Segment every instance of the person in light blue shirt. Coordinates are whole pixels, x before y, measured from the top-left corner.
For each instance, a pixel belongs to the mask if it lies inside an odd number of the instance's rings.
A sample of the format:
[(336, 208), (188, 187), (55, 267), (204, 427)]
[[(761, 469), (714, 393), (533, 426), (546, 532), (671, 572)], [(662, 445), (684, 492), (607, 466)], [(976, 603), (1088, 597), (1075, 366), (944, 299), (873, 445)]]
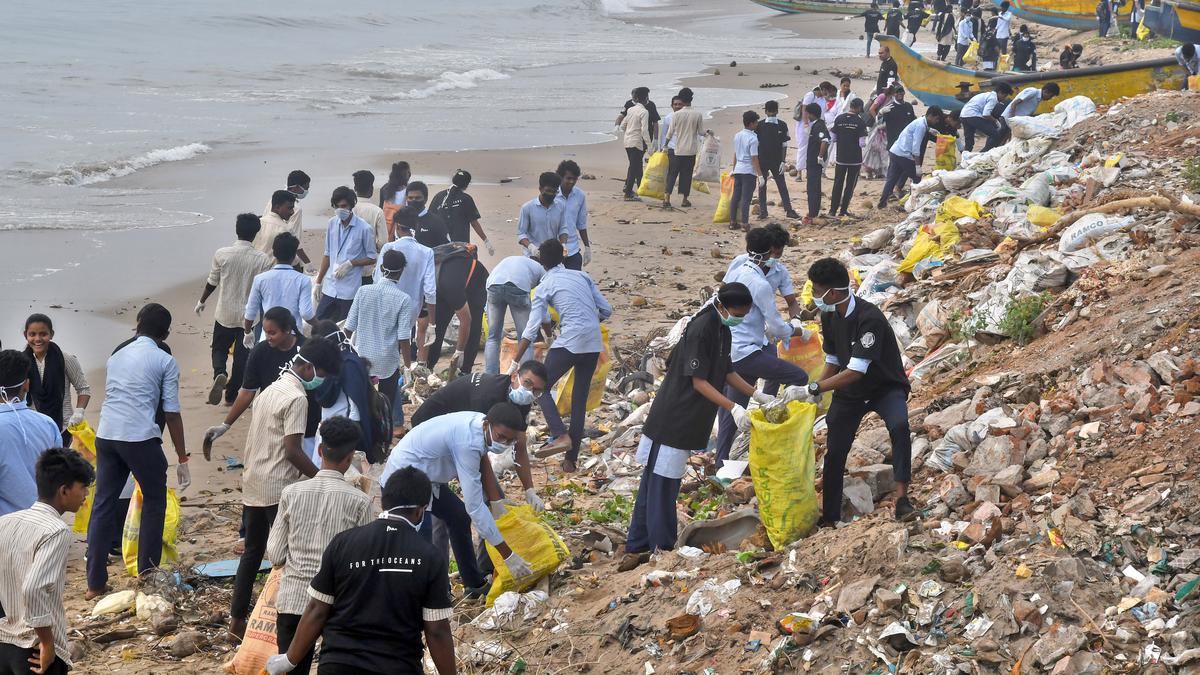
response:
[(360, 288), (354, 299), (345, 324), (345, 332), (354, 338), (354, 345), (360, 356), (370, 361), (370, 375), (379, 379), (379, 390), (393, 402), (393, 416), (402, 415), (399, 394), (401, 378), (406, 383), (412, 380), (408, 374), (411, 364), (412, 353), (410, 349), (415, 302), (398, 286), (407, 261), (399, 250), (390, 249), (381, 256), (381, 271), (384, 275), (378, 283), (373, 283)]
[(996, 24), (995, 33), (996, 37), (1001, 53), (1008, 54), (1008, 45), (1011, 34), (1011, 24), (1014, 14), (1010, 9), (1011, 4), (1008, 0), (1004, 0), (1000, 5), (1000, 10), (995, 19)]
[(591, 262), (590, 242), (588, 234), (588, 216), (586, 196), (576, 185), (582, 173), (579, 165), (571, 160), (563, 160), (559, 165), (556, 172), (561, 181), (556, 200), (563, 207), (563, 221), (567, 236), (565, 247), (567, 256), (564, 260), (564, 267), (578, 271)]
[(1008, 129), (1002, 114), (1013, 94), (1013, 88), (1006, 83), (994, 84), (993, 91), (976, 94), (962, 108), (960, 117), (964, 132), (964, 148), (969, 152), (974, 150), (976, 132), (987, 136), (987, 142), (981, 151), (985, 152), (1004, 143), (1007, 136)]
[(273, 307), (283, 307), (291, 313), (297, 326), (302, 326), (313, 319), (312, 286), (310, 278), (297, 270), (290, 264), (297, 254), (300, 242), (293, 234), (285, 232), (275, 236), (272, 246), (276, 263), (273, 268), (257, 275), (253, 279), (245, 311), (243, 325), (247, 347), (252, 348), (255, 341), (253, 334), (254, 327), (260, 323), (267, 310)]
[(919, 161), (923, 155), (925, 145), (928, 141), (936, 139), (936, 128), (944, 122), (946, 116), (939, 106), (932, 106), (927, 109), (925, 116), (912, 121), (904, 129), (889, 150), (889, 165), (883, 190), (876, 208), (883, 209), (893, 192), (901, 190), (907, 180), (917, 183), (920, 179)]
[[(405, 467), (414, 467), (423, 471), (434, 485), (429, 512), (444, 522), (465, 590), (470, 597), (487, 592), (487, 581), (479, 566), (473, 546), (471, 531), (472, 524), (483, 539), (494, 546), (504, 559), (513, 577), (520, 579), (533, 573), (528, 564), (505, 543), (487, 502), (492, 501), (497, 514), (504, 509), (487, 454), (507, 452), (515, 447), (516, 439), (528, 429), (525, 418), (516, 406), (505, 401), (492, 406), (486, 415), (473, 411), (455, 412), (432, 418), (415, 427), (399, 441), (390, 454), (379, 482), (385, 485), (392, 474)], [(432, 526), (427, 518), (419, 530), (427, 540), (432, 538)], [(463, 498), (459, 498), (448, 485), (457, 479)]]
[(116, 509), (122, 490), (131, 472), (141, 489), (143, 500), (137, 566), (139, 573), (158, 566), (160, 561), (167, 495), (167, 464), (156, 414), (160, 406), (178, 459), (176, 473), (180, 492), (191, 484), (179, 396), (179, 366), (164, 344), (171, 331), (171, 313), (159, 303), (149, 303), (138, 312), (135, 338), (117, 349), (107, 361), (105, 392), (95, 444), (97, 461), (96, 490), (88, 534), (87, 577), (88, 590), (85, 599), (91, 599), (107, 592), (107, 554), (118, 523)]
[[(339, 322), (346, 318), (355, 294), (362, 283), (361, 271), (354, 268), (375, 265), (377, 256), (375, 245), (375, 233), (372, 226), (354, 214), (353, 209), (357, 202), (357, 194), (348, 186), (340, 186), (334, 190), (330, 201), (336, 212), (327, 225), (324, 254), (317, 276), (316, 287), (322, 295), (316, 310), (316, 318)], [(332, 270), (332, 278), (328, 286), (324, 285), (326, 274)]]
[[(562, 244), (550, 239), (539, 247), (538, 257), (546, 273), (534, 293), (530, 318), (518, 344), (517, 353), (522, 354), (534, 341), (541, 327), (550, 335), (551, 328), (548, 308), (552, 307), (559, 313), (559, 333), (547, 353), (545, 363), (549, 377), (545, 391), (538, 399), (552, 437), (550, 448), (567, 450), (562, 466), (567, 473), (574, 473), (583, 433), (590, 385), (603, 345), (600, 322), (611, 317), (612, 308), (587, 273), (567, 269), (561, 265), (564, 255)], [(569, 431), (565, 428), (551, 392), (555, 384), (572, 369), (574, 370)], [(514, 361), (509, 371), (515, 371), (519, 364)]]
[[(493, 375), (500, 373), (500, 350), (505, 331), (504, 321), (506, 312), (511, 312), (517, 336), (523, 335), (527, 325), (531, 309), (530, 293), (543, 278), (545, 271), (538, 260), (522, 256), (511, 256), (503, 259), (491, 272), (488, 279), (487, 300), (488, 333), (484, 353), (484, 373)], [(519, 365), (532, 356), (527, 351), (519, 354), (515, 360)]]
[(568, 232), (564, 212), (564, 204), (556, 200), (562, 180), (557, 173), (545, 172), (539, 176), (539, 193), (538, 197), (525, 203), (520, 210), (517, 232), (518, 242), (530, 257), (536, 256), (540, 244), (549, 240), (557, 240), (565, 245), (568, 240)]
[[(417, 333), (423, 335), (429, 319), (436, 314), (437, 290), (434, 253), (432, 249), (420, 243), (414, 236), (419, 222), (419, 210), (408, 206), (397, 209), (392, 220), (397, 239), (384, 245), (374, 275), (375, 284), (382, 280), (382, 256), (391, 250), (397, 250), (404, 254), (406, 263), (398, 284), (401, 290), (413, 300), (412, 320), (417, 323)], [(416, 338), (411, 324), (408, 331), (411, 339)]]
[(47, 449), (61, 447), (63, 440), (57, 424), (48, 416), (28, 408), (25, 401), (29, 388), (29, 373), (32, 366), (31, 360), (24, 353), (14, 350), (0, 351), (0, 516), (31, 507), (37, 499), (36, 462)]
[[(762, 228), (772, 235), (772, 242), (770, 254), (773, 261), (765, 271), (765, 277), (777, 294), (786, 302), (790, 318), (797, 318), (801, 317), (803, 309), (798, 302), (796, 293), (789, 269), (782, 260), (783, 251), (790, 241), (791, 236), (784, 227), (776, 223), (772, 223)], [(751, 258), (748, 253), (742, 253), (735, 257), (727, 269), (727, 274), (731, 274)]]
[[(749, 289), (753, 300), (753, 307), (737, 325), (731, 327), (732, 344), (731, 355), (734, 372), (753, 386), (759, 379), (784, 385), (805, 385), (808, 380), (807, 373), (796, 365), (778, 358), (772, 346), (775, 342), (789, 340), (794, 334), (807, 338), (807, 331), (785, 321), (776, 307), (775, 290), (767, 278), (767, 272), (775, 263), (771, 253), (775, 238), (766, 228), (755, 228), (746, 233), (747, 261), (724, 276), (723, 283), (742, 283)], [(721, 410), (718, 414), (718, 430), (716, 463), (719, 468), (727, 458), (738, 430), (738, 424), (729, 411)], [(729, 400), (744, 407), (752, 399), (761, 404), (767, 404), (774, 401), (774, 397), (760, 391), (751, 396), (727, 385), (724, 393)]]
[(975, 40), (975, 18), (971, 15), (964, 12), (957, 25), (956, 54), (955, 66), (964, 66), (964, 57), (969, 48), (971, 42)]
[(1006, 121), (1017, 116), (1033, 116), (1042, 102), (1050, 100), (1058, 96), (1060, 92), (1059, 85), (1051, 81), (1040, 88), (1030, 87), (1023, 90), (1013, 99), (1003, 111), (1002, 116)]

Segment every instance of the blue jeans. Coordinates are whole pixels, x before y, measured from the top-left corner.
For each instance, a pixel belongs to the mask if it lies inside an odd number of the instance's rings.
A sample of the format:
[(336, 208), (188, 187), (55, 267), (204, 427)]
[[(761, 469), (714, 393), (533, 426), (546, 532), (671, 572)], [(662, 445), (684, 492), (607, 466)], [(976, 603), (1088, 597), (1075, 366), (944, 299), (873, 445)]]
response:
[(157, 567), (161, 559), (163, 529), (165, 518), (167, 493), (166, 476), (168, 463), (163, 452), (161, 439), (155, 438), (137, 442), (127, 442), (96, 438), (97, 468), (96, 489), (89, 527), (87, 547), (87, 588), (94, 590), (104, 589), (108, 580), (107, 559), (109, 548), (117, 530), (125, 522), (116, 512), (128, 476), (132, 473), (141, 488), (143, 503), (139, 530), (138, 561), (138, 573)]
[[(776, 385), (805, 385), (808, 381), (807, 373), (796, 365), (777, 357), (773, 349), (764, 348), (733, 363), (734, 371), (754, 387), (759, 378)], [(728, 456), (737, 432), (732, 415), (722, 408), (718, 413), (719, 426), (718, 431), (716, 465), (719, 469)], [(744, 406), (749, 402), (749, 396), (735, 390), (727, 384), (724, 389), (725, 396), (736, 404)]]
[[(518, 338), (524, 333), (529, 317), (531, 306), (529, 292), (521, 289), (511, 282), (500, 285), (495, 285), (487, 287), (487, 307), (486, 311), (489, 324), (484, 353), (484, 372), (488, 374), (499, 374), (500, 348), (504, 335), (504, 323), (506, 310), (511, 311)], [(519, 364), (531, 356), (531, 349), (527, 349), (525, 354), (518, 356)]]
[[(599, 357), (599, 352), (575, 354), (564, 348), (551, 348), (546, 356), (545, 363), (549, 378), (545, 390), (538, 401), (548, 425), (551, 438), (556, 438), (568, 432), (572, 446), (567, 452), (567, 459), (573, 462), (577, 459), (583, 434), (586, 415), (586, 405), (592, 379)], [(552, 393), (556, 382), (573, 369), (574, 373), (573, 387), (571, 393), (570, 426), (568, 430), (558, 412)]]
[(734, 186), (730, 204), (731, 223), (744, 225), (748, 223), (751, 200), (756, 188), (757, 178), (754, 174), (733, 174)]
[(893, 475), (895, 481), (907, 483), (911, 477), (911, 443), (907, 404), (908, 392), (899, 388), (890, 390), (871, 400), (862, 400), (841, 398), (835, 395), (826, 416), (827, 431), (827, 451), (824, 459), (823, 478), (823, 518), (831, 523), (840, 520), (845, 467), (847, 457), (862, 420), (868, 412), (875, 412), (883, 419), (891, 440)]

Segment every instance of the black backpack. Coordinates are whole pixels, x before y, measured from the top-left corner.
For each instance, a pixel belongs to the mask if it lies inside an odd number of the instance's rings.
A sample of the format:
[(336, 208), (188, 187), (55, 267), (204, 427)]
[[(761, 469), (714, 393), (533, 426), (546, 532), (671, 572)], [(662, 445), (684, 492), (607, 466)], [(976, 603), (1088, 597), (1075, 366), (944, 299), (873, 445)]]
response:
[(373, 437), (371, 446), (368, 450), (368, 455), (374, 463), (386, 461), (392, 447), (393, 436), (393, 404), (388, 396), (380, 392), (374, 387), (370, 387), (368, 391), (369, 403), (369, 422)]

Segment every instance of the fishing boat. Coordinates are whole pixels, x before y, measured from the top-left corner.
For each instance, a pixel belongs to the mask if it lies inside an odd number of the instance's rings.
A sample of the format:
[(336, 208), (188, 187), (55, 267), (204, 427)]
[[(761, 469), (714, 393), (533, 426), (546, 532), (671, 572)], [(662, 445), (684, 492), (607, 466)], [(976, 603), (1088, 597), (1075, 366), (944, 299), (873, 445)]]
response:
[[(1089, 0), (1009, 0), (1011, 10), (1018, 18), (1045, 25), (1076, 30), (1098, 30), (1098, 21), (1096, 15), (1096, 2)], [(1123, 2), (1118, 16), (1122, 23), (1127, 23), (1132, 3)], [(1000, 6), (1003, 0), (991, 0), (995, 6)]]
[[(970, 97), (1003, 81), (1016, 89), (1056, 82), (1060, 88), (1060, 100), (1079, 95), (1087, 96), (1099, 105), (1111, 103), (1119, 98), (1133, 96), (1157, 89), (1182, 89), (1187, 74), (1174, 58), (1168, 58), (1067, 70), (1005, 73), (975, 70), (950, 65), (928, 59), (893, 37), (884, 36), (875, 38), (883, 45), (888, 47), (896, 63), (900, 80), (913, 95), (927, 106), (937, 105), (948, 111), (960, 109)], [(1056, 101), (1042, 103), (1037, 112), (1049, 112)]]
[(1200, 4), (1181, 0), (1156, 0), (1147, 5), (1144, 21), (1145, 26), (1157, 35), (1186, 43), (1200, 43)]
[(861, 13), (871, 8), (871, 2), (852, 1), (840, 2), (833, 0), (749, 0), (755, 4), (788, 14), (803, 13), (831, 13), (852, 15)]

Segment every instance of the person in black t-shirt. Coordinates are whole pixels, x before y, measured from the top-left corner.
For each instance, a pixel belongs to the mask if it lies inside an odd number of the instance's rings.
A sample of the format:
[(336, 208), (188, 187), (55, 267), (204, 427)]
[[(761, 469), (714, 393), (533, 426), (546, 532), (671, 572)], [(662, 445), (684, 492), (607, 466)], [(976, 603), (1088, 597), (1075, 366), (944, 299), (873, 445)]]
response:
[(826, 365), (820, 378), (807, 386), (811, 400), (817, 400), (823, 392), (833, 391), (833, 399), (826, 416), (828, 431), (823, 473), (823, 510), (821, 524), (829, 526), (841, 520), (842, 492), (846, 459), (863, 418), (869, 412), (875, 412), (883, 419), (892, 443), (892, 462), (895, 484), (895, 515), (898, 520), (908, 520), (918, 515), (907, 497), (907, 489), (911, 476), (911, 448), (907, 401), (910, 387), (893, 330), (879, 307), (851, 294), (848, 270), (842, 263), (832, 258), (824, 258), (814, 263), (808, 271), (815, 305), (822, 311), (821, 326)]
[(907, 41), (910, 46), (915, 43), (917, 33), (926, 17), (926, 13), (923, 6), (920, 2), (910, 2), (908, 10), (905, 16), (905, 20), (907, 29)]
[(879, 11), (877, 2), (873, 0), (869, 9), (857, 16), (864, 18), (864, 31), (866, 42), (866, 55), (869, 57), (871, 53), (872, 44), (876, 35), (879, 31), (879, 22), (884, 18), (882, 12)]
[(459, 334), (450, 364), (450, 378), (471, 372), (479, 348), (484, 310), (487, 299), (487, 280), (490, 272), (479, 260), (474, 246), (457, 243), (447, 249), (458, 249), (451, 252), (444, 249), (435, 252), (436, 258), (446, 253), (438, 268), (436, 284), (437, 301), (434, 314), (435, 337), (433, 343), (427, 345), (426, 367), (433, 371), (441, 355), (443, 343), (452, 317), (457, 316), (459, 321)]
[(270, 657), (265, 669), (271, 675), (291, 672), (320, 637), (319, 675), (423, 675), (423, 647), (427, 647), (439, 675), (452, 675), (456, 670), (450, 619), (453, 613), (446, 556), (418, 533), (433, 492), (429, 477), (413, 466), (397, 470), (382, 488), (381, 501), (384, 510), (376, 522), (338, 533), (325, 549), (319, 570), (309, 586), (310, 600), (286, 653)]
[(904, 16), (899, 0), (894, 0), (886, 15), (885, 22), (885, 33), (889, 36), (899, 39), (901, 32)]
[(823, 113), (822, 106), (816, 103), (810, 103), (805, 109), (812, 121), (809, 131), (809, 136), (806, 150), (807, 154), (807, 166), (811, 168), (807, 173), (806, 179), (807, 197), (807, 215), (802, 221), (802, 225), (811, 225), (813, 218), (819, 215), (820, 210), (823, 170), (826, 164), (830, 139), (830, 134), (822, 118)]
[[(776, 100), (765, 102), (764, 109), (766, 115), (765, 119), (761, 120), (755, 129), (759, 142), (759, 162), (763, 178), (773, 178), (780, 195), (780, 201), (788, 218), (800, 218), (793, 209), (791, 204), (784, 171), (787, 146), (790, 137), (787, 123), (778, 118), (779, 106)], [(764, 220), (767, 216), (766, 183), (764, 182), (758, 187), (759, 218)]]
[(1037, 70), (1037, 58), (1036, 47), (1027, 25), (1022, 24), (1013, 43), (1012, 52), (1012, 70), (1020, 72), (1032, 72)]
[(895, 84), (892, 88), (894, 99), (879, 109), (878, 116), (884, 120), (888, 148), (890, 149), (899, 137), (901, 133), (916, 117), (913, 105), (905, 99), (905, 88), (899, 84)]
[(881, 62), (877, 77), (876, 87), (873, 96), (877, 96), (881, 93), (883, 93), (890, 87), (899, 83), (897, 65), (890, 52), (890, 48), (886, 46), (879, 47), (878, 57)]
[(838, 215), (849, 217), (848, 207), (856, 186), (862, 163), (862, 151), (868, 132), (866, 124), (862, 117), (863, 103), (861, 99), (855, 98), (850, 102), (848, 112), (844, 112), (835, 119), (831, 133), (836, 149), (836, 164), (829, 216), (834, 217)]
[(431, 248), (451, 242), (447, 226), (441, 214), (428, 208), (429, 187), (423, 181), (412, 181), (407, 185), (406, 200), (406, 205), (419, 211), (418, 224), (414, 236), (419, 243)]
[(739, 423), (748, 413), (722, 393), (726, 385), (750, 397), (756, 389), (734, 371), (731, 359), (732, 336), (729, 327), (737, 324), (753, 308), (753, 297), (745, 284), (734, 282), (721, 287), (715, 300), (694, 315), (668, 358), (668, 370), (647, 417), (637, 455), (638, 461), (645, 464), (628, 531), (626, 554), (618, 569), (625, 572), (648, 560), (652, 551), (673, 549), (677, 538), (677, 511), (675, 505), (690, 453), (703, 450), (707, 446), (718, 408), (728, 409)]
[(471, 174), (464, 170), (458, 169), (451, 180), (453, 186), (436, 194), (430, 204), (430, 211), (437, 213), (442, 217), (447, 226), (450, 241), (470, 242), (470, 230), (474, 229), (490, 255), (495, 255), (495, 250), (479, 222), (480, 214), (472, 197), (465, 192), (471, 181)]

